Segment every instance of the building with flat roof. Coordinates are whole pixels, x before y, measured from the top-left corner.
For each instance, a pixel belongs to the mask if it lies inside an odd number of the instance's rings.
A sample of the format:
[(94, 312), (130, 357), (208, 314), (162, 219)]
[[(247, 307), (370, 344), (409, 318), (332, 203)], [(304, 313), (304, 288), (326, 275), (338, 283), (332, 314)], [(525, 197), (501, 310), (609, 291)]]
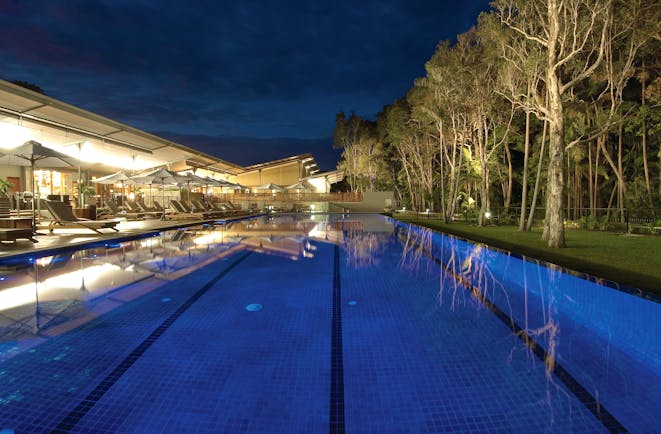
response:
[[(330, 186), (327, 176), (320, 172), (312, 154), (304, 154), (244, 167), (85, 110), (0, 79), (0, 156), (0, 178), (10, 182), (9, 192), (33, 191), (33, 186), (42, 198), (48, 195), (76, 195), (78, 184), (121, 170), (130, 175), (139, 173), (152, 168), (165, 167), (178, 172), (191, 170), (200, 175), (225, 180), (252, 188), (271, 183), (287, 186), (307, 179), (309, 187), (320, 193), (328, 193)], [(31, 139), (70, 157), (71, 164), (64, 167), (51, 167), (38, 164), (32, 174), (28, 163), (10, 155), (12, 149)]]

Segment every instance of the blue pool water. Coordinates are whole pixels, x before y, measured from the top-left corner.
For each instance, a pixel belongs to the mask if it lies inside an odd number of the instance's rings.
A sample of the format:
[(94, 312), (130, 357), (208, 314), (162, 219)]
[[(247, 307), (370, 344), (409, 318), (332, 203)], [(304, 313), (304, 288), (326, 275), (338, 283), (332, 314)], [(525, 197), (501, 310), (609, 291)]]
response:
[(661, 395), (661, 309), (657, 298), (611, 288), (554, 267), (374, 215), (311, 215), (264, 218), (213, 227), (193, 227), (141, 239), (58, 254), (0, 268), (0, 432), (229, 432), (233, 433), (318, 432), (525, 432), (658, 432)]

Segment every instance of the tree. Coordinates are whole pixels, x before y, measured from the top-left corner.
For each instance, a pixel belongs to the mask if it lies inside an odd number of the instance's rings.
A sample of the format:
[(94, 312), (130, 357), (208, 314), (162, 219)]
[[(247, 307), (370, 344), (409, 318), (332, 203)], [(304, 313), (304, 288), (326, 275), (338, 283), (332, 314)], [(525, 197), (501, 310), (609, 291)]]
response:
[(546, 60), (543, 93), (538, 88), (530, 98), (549, 125), (549, 160), (547, 173), (546, 214), (543, 236), (549, 247), (565, 247), (563, 194), (564, 180), (565, 124), (563, 103), (569, 98), (574, 86), (591, 76), (604, 59), (612, 13), (612, 2), (608, 0), (551, 0), (531, 2), (527, 0), (495, 0), (494, 5), (498, 17), (511, 31), (511, 38), (523, 38), (538, 46)]
[(12, 80), (11, 83), (16, 85), (41, 94), (46, 95), (45, 91), (39, 86), (35, 84), (28, 82), (20, 80)]
[(341, 167), (345, 172), (353, 191), (375, 191), (378, 185), (382, 185), (388, 177), (388, 172), (383, 160), (385, 151), (378, 139), (375, 122), (365, 120), (353, 113), (348, 119), (342, 112), (336, 116), (336, 127), (334, 133), (334, 148), (343, 148)]

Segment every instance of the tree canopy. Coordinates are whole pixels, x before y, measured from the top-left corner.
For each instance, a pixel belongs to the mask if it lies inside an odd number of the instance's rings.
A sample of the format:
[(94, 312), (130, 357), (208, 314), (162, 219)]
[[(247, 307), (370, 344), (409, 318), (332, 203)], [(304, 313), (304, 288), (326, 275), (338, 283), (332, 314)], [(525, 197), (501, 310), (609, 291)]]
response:
[(338, 168), (345, 170), (348, 183), (354, 191), (393, 189), (401, 205), (413, 209), (437, 211), (447, 223), (459, 214), (472, 215), (479, 224), (485, 224), (496, 208), (500, 214), (517, 218), (520, 230), (530, 230), (535, 221), (536, 209), (543, 208), (543, 236), (551, 247), (565, 247), (564, 228), (567, 219), (599, 220), (606, 213), (624, 221), (626, 210), (653, 213), (661, 203), (661, 137), (659, 130), (661, 91), (661, 2), (641, 0), (545, 0), (537, 3), (526, 0), (495, 0), (490, 11), (482, 14), (474, 28), (457, 37), (456, 42), (441, 41), (425, 67), (426, 75), (416, 80), (408, 93), (382, 109), (375, 120), (337, 114), (334, 144), (344, 152)]

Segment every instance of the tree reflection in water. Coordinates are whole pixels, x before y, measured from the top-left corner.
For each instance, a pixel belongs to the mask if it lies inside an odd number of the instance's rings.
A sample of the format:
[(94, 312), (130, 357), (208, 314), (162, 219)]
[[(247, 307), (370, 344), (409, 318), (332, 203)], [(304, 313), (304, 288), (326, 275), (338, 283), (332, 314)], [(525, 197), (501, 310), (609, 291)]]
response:
[(386, 233), (365, 232), (361, 230), (346, 230), (344, 233), (344, 246), (346, 253), (346, 260), (347, 264), (354, 268), (360, 268), (376, 266), (381, 263), (382, 256), (385, 252), (387, 244), (391, 241), (391, 235)]
[[(542, 399), (552, 408), (553, 392), (568, 396), (553, 374), (555, 370), (560, 328), (555, 318), (557, 314), (553, 291), (544, 289), (542, 273), (547, 270), (547, 280), (557, 278), (557, 273), (549, 273), (547, 269), (525, 261), (507, 252), (494, 251), (482, 245), (469, 243), (460, 239), (436, 233), (430, 229), (398, 224), (395, 234), (403, 246), (399, 267), (403, 270), (420, 272), (425, 265), (440, 266), (439, 289), (436, 298), (440, 307), (449, 296), (449, 307), (453, 312), (460, 306), (468, 306), (477, 311), (490, 310), (510, 328), (514, 334), (524, 343), (523, 347), (517, 344), (512, 347), (509, 359), (511, 363), (515, 352), (524, 351), (532, 364), (536, 363), (539, 356), (544, 362), (547, 381), (546, 396)], [(508, 265), (511, 260), (523, 262), (520, 274), (511, 274)], [(539, 352), (538, 344), (544, 349)]]

